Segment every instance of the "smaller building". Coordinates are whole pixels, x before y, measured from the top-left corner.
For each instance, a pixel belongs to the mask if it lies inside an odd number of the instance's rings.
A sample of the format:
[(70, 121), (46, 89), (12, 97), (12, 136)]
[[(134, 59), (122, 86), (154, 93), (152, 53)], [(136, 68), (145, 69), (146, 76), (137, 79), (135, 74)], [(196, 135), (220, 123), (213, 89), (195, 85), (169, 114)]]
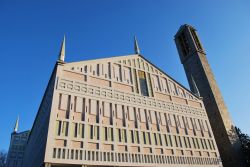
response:
[(19, 118), (18, 118), (15, 125), (14, 130), (11, 135), (11, 137), (9, 149), (7, 158), (6, 167), (21, 167), (23, 162), (23, 158), (25, 149), (29, 136), (30, 132), (29, 130), (21, 132), (17, 132), (18, 130)]

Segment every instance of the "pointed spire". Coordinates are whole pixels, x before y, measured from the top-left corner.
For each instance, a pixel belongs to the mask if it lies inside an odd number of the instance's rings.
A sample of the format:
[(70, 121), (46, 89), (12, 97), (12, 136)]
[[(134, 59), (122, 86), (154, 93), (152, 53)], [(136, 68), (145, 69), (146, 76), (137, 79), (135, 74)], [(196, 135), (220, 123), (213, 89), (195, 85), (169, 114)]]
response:
[(14, 133), (16, 133), (18, 131), (19, 121), (19, 116), (18, 116), (16, 121), (14, 129)]
[(135, 35), (134, 37), (134, 46), (135, 54), (140, 54), (140, 50), (138, 44), (138, 43)]
[(64, 34), (63, 41), (61, 47), (61, 48), (58, 59), (59, 61), (64, 62), (65, 58), (65, 36)]
[(191, 80), (192, 84), (191, 82), (192, 86), (192, 89), (193, 93), (199, 97), (200, 97), (200, 94), (198, 88), (192, 75), (191, 76)]

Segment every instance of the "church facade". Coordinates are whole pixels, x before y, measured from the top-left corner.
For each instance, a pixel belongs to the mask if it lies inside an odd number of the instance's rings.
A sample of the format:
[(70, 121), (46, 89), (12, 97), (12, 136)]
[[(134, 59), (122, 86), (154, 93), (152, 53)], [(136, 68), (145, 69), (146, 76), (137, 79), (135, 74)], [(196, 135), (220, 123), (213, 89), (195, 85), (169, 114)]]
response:
[(29, 136), (22, 166), (29, 167), (59, 167), (68, 166), (72, 167), (95, 166), (170, 166), (174, 167), (187, 166), (199, 166), (218, 167), (222, 166), (218, 149), (205, 107), (194, 79), (192, 81), (192, 91), (188, 90), (140, 54), (138, 44), (135, 38), (135, 54), (130, 55), (75, 62), (65, 62), (65, 38), (64, 38), (58, 60), (54, 68)]

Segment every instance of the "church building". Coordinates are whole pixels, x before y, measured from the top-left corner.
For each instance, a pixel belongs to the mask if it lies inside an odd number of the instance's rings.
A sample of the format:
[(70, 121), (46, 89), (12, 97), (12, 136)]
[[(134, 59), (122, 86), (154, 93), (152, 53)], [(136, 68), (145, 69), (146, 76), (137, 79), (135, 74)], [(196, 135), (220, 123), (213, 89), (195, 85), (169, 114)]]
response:
[(11, 135), (11, 137), (9, 149), (8, 153), (5, 167), (22, 167), (23, 163), (23, 160), (26, 146), (29, 136), (30, 131), (29, 130), (21, 132), (18, 132), (19, 121), (19, 117), (18, 117), (15, 124), (14, 130)]
[(143, 56), (140, 52), (137, 40), (134, 40), (135, 54), (107, 58), (70, 62), (65, 62), (65, 39), (64, 37), (57, 62), (56, 62), (30, 133), (23, 161), (23, 167), (74, 167), (97, 166), (147, 166), (195, 167), (201, 166), (216, 167), (222, 167), (220, 155), (208, 116), (206, 107), (201, 96), (200, 88), (195, 75), (190, 75), (189, 82), (191, 86), (191, 91), (183, 86)]

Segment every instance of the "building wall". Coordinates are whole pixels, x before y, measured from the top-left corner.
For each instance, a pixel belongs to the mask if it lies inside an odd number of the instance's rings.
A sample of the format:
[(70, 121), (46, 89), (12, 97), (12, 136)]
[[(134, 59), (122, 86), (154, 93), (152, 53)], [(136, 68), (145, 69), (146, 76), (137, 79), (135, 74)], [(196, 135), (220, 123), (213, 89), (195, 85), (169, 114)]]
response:
[(53, 96), (53, 92), (55, 81), (55, 79), (56, 67), (53, 71), (47, 87), (41, 103), (37, 114), (33, 125), (31, 131), (30, 135), (25, 152), (23, 164), (23, 167), (39, 167), (43, 165), (44, 161), (44, 157), (47, 139), (49, 121), (51, 109), (51, 105)]
[(23, 158), (25, 149), (29, 135), (30, 132), (28, 131), (23, 131), (25, 132), (16, 133), (12, 133), (11, 138), (10, 146), (9, 148), (7, 160), (6, 165), (6, 167), (21, 167), (23, 162)]
[(175, 166), (196, 166), (200, 165), (215, 166), (221, 166), (219, 154), (217, 148), (202, 100), (198, 98), (175, 81), (142, 57), (137, 55), (131, 55), (97, 60), (62, 64), (58, 66), (56, 77), (57, 82), (54, 91), (49, 127), (45, 158), (45, 163), (50, 164), (64, 164), (97, 165), (132, 166), (164, 166), (169, 163)]

